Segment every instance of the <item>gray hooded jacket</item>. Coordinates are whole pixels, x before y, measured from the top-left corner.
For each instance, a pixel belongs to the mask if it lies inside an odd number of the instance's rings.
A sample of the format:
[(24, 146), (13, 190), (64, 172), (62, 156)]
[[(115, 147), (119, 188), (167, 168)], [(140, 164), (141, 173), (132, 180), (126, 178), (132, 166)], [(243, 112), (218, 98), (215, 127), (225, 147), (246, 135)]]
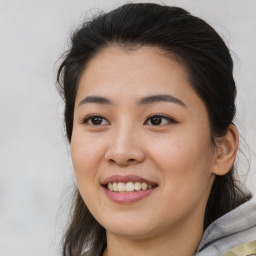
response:
[(205, 231), (202, 238), (197, 251), (196, 256), (219, 256), (223, 254), (233, 248), (256, 239), (256, 197), (253, 197), (247, 202), (241, 205), (230, 212), (226, 214), (212, 223)]

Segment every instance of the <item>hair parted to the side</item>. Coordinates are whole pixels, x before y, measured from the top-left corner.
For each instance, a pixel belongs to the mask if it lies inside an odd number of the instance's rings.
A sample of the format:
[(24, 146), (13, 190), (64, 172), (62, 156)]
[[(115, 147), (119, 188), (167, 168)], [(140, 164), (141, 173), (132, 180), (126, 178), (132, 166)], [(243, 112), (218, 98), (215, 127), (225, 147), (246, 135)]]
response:
[[(206, 106), (208, 113), (213, 145), (216, 137), (224, 136), (228, 127), (233, 121), (235, 114), (235, 106), (236, 88), (233, 76), (233, 62), (227, 47), (215, 30), (204, 21), (192, 15), (182, 8), (165, 6), (151, 3), (141, 3), (139, 4), (126, 4), (108, 13), (101, 13), (91, 20), (84, 23), (73, 35), (71, 41), (71, 47), (59, 68), (57, 78), (57, 87), (65, 103), (65, 122), (67, 138), (71, 141), (72, 133), (74, 106), (79, 78), (92, 57), (105, 47), (111, 46), (118, 46), (132, 50), (142, 46), (149, 46), (158, 47), (171, 56), (175, 56), (187, 70), (191, 84)], [(90, 248), (91, 256), (101, 255), (106, 245), (106, 231), (94, 218), (84, 203), (77, 188), (76, 192), (71, 222), (64, 237), (62, 256), (80, 256), (85, 248)], [(216, 177), (207, 204), (204, 221), (204, 228), (221, 216), (248, 200), (249, 196), (243, 192), (235, 178), (234, 167), (225, 175)]]

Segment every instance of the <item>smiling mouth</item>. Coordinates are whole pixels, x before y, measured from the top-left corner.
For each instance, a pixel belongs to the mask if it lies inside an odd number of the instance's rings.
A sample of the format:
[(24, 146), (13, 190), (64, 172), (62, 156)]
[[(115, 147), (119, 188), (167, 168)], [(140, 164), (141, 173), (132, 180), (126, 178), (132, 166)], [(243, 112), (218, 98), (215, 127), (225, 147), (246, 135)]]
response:
[(143, 190), (144, 191), (152, 189), (157, 187), (157, 184), (150, 184), (143, 182), (133, 182), (131, 181), (126, 183), (122, 182), (118, 182), (108, 183), (104, 185), (102, 185), (110, 191), (113, 192), (125, 193), (136, 192)]

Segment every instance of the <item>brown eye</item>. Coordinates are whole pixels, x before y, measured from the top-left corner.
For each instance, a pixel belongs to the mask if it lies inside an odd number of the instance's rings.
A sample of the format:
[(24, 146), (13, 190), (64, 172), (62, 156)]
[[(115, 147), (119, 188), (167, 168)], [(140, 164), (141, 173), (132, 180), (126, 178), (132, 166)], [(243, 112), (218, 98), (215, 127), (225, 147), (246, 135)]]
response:
[(109, 124), (109, 123), (106, 119), (101, 116), (96, 116), (96, 115), (94, 116), (90, 116), (86, 118), (85, 119), (83, 122), (83, 124), (95, 125), (96, 126)]
[(156, 117), (152, 117), (150, 120), (152, 125), (160, 125), (162, 121), (162, 117), (158, 116), (154, 116)]
[(146, 123), (147, 125), (151, 125), (155, 126), (164, 125), (170, 123), (174, 123), (175, 121), (169, 117), (168, 117), (161, 115), (154, 115), (147, 119)]

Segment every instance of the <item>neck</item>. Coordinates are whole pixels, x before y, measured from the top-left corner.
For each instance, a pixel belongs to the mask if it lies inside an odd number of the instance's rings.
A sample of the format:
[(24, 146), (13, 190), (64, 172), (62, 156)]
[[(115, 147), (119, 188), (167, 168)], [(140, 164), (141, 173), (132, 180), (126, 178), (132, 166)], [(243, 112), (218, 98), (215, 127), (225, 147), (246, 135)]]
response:
[(138, 256), (144, 255), (151, 256), (159, 255), (164, 256), (174, 255), (177, 256), (190, 256), (194, 255), (202, 236), (203, 232), (203, 227), (198, 223), (202, 223), (202, 220), (196, 219), (194, 218), (192, 222), (182, 223), (182, 226), (174, 227), (170, 232), (166, 232), (161, 235), (157, 234), (153, 236), (145, 238), (137, 238), (123, 237), (112, 233), (107, 231), (107, 247), (104, 252), (103, 256), (131, 256), (129, 255)]

